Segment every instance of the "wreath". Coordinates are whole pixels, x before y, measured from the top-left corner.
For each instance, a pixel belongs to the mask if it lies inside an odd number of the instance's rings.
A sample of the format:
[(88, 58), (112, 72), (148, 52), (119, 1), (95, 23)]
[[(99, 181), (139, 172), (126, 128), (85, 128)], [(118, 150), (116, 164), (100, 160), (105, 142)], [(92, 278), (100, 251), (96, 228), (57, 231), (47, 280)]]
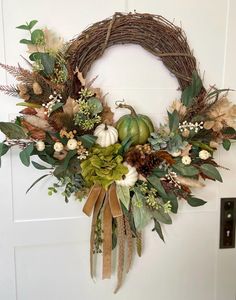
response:
[[(6, 135), (6, 139), (0, 144), (0, 158), (13, 146), (20, 146), (19, 158), (26, 167), (32, 164), (35, 168), (48, 172), (35, 181), (27, 192), (40, 180), (48, 176), (53, 176), (57, 181), (47, 189), (50, 196), (60, 190), (67, 203), (72, 194), (78, 199), (85, 202), (83, 212), (92, 218), (90, 241), (90, 254), (91, 276), (94, 276), (94, 255), (101, 252), (103, 256), (102, 278), (110, 278), (112, 271), (112, 250), (118, 246), (117, 271), (118, 278), (115, 293), (121, 286), (124, 274), (130, 270), (135, 246), (140, 257), (142, 252), (142, 230), (151, 220), (154, 224), (154, 229), (163, 241), (162, 224), (172, 224), (171, 213), (177, 214), (179, 201), (185, 201), (192, 206), (200, 206), (207, 202), (192, 195), (192, 188), (202, 187), (206, 179), (222, 181), (217, 162), (213, 158), (214, 151), (222, 144), (226, 151), (230, 149), (232, 139), (236, 139), (236, 107), (227, 98), (228, 89), (218, 89), (214, 86), (205, 89), (196, 66), (196, 60), (189, 46), (184, 31), (161, 16), (147, 14), (131, 13), (127, 14), (115, 13), (113, 17), (94, 24), (84, 31), (76, 38), (66, 43), (49, 29), (35, 29), (37, 20), (16, 27), (29, 32), (29, 38), (19, 41), (28, 47), (29, 58), (25, 59), (31, 69), (26, 69), (20, 66), (14, 67), (2, 64), (1, 67), (14, 76), (19, 83), (15, 85), (0, 86), (0, 90), (9, 95), (24, 99), (16, 105), (25, 107), (13, 122), (0, 122), (0, 130)], [(113, 113), (99, 88), (93, 88), (94, 80), (87, 82), (86, 76), (94, 61), (101, 57), (107, 48), (115, 44), (138, 44), (161, 60), (166, 67), (177, 79), (182, 93), (181, 98), (174, 101), (169, 109), (165, 123), (156, 128), (148, 116), (137, 113), (133, 107), (121, 101), (116, 101), (116, 108), (130, 110), (115, 123), (113, 119)], [(34, 156), (38, 157), (38, 161), (30, 160)]]

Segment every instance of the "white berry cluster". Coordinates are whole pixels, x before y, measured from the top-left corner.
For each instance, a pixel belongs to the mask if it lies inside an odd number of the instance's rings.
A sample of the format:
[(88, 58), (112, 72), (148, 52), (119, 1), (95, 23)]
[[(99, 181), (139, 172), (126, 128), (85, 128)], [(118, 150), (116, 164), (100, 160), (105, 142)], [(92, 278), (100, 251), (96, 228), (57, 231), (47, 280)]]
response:
[(46, 108), (45, 114), (47, 114), (47, 116), (50, 116), (51, 113), (54, 105), (61, 102), (62, 98), (61, 94), (57, 94), (57, 93), (55, 90), (52, 95), (49, 96), (49, 100), (51, 100), (50, 102), (42, 104), (43, 107)]
[(170, 171), (170, 169), (167, 174), (166, 173), (165, 178), (174, 184), (174, 186), (180, 189), (181, 188), (180, 183), (177, 179), (177, 175), (174, 171)]
[(191, 157), (188, 155), (184, 155), (181, 160), (184, 165), (190, 165), (192, 160), (191, 161)]
[(211, 157), (211, 155), (208, 151), (204, 150), (201, 150), (199, 153), (199, 158), (203, 160), (206, 160)]
[[(72, 138), (73, 139), (69, 139), (66, 146), (67, 148), (67, 150), (77, 150), (77, 158), (80, 160), (86, 159), (88, 155), (89, 154), (87, 149), (83, 146), (81, 141), (77, 141), (76, 139)], [(61, 142), (57, 142), (54, 144), (54, 148), (55, 152), (60, 152), (64, 150), (64, 146)]]
[(179, 123), (179, 127), (178, 127), (181, 132), (183, 132), (189, 130), (194, 130), (195, 134), (196, 133), (201, 129), (203, 129), (203, 126), (204, 122), (202, 121), (198, 123), (198, 122), (193, 123), (191, 122), (184, 121), (181, 123)]
[(36, 146), (37, 151), (41, 152), (45, 150), (45, 143), (43, 141), (39, 140), (40, 141), (37, 141), (35, 146)]

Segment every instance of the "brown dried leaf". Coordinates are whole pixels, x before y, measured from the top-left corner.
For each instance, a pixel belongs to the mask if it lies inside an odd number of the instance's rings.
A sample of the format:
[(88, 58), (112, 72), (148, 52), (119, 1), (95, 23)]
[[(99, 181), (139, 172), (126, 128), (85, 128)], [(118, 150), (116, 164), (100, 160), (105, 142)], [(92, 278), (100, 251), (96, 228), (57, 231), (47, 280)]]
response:
[(21, 114), (30, 115), (36, 115), (37, 113), (35, 109), (33, 108), (28, 107), (20, 111)]
[(40, 118), (34, 115), (25, 115), (24, 117), (25, 121), (29, 123), (35, 127), (36, 127), (45, 131), (51, 131), (53, 130), (51, 126), (50, 125), (47, 120), (43, 119)]
[(177, 179), (181, 185), (184, 185), (189, 187), (200, 188), (205, 186), (206, 185), (198, 180), (194, 179), (181, 176), (177, 176)]
[(32, 86), (34, 94), (39, 95), (41, 95), (43, 92), (42, 88), (39, 84), (39, 83), (35, 81)]
[(102, 91), (100, 88), (97, 88), (89, 87), (89, 90), (93, 92), (96, 96), (96, 98), (100, 99), (103, 104), (104, 104), (105, 101), (104, 100), (105, 95), (104, 97)]
[(78, 105), (77, 103), (73, 98), (69, 97), (68, 98), (64, 106), (63, 105), (63, 109), (64, 113), (73, 117), (74, 115), (78, 110)]
[(46, 111), (47, 110), (43, 107), (39, 108), (35, 108), (36, 113), (37, 112), (36, 116), (37, 116), (42, 119), (48, 119)]
[(30, 133), (31, 138), (35, 139), (36, 140), (44, 140), (46, 137), (46, 133), (42, 130), (32, 130)]
[(23, 119), (21, 122), (22, 127), (26, 128), (28, 130), (29, 134), (33, 139), (40, 140), (44, 140), (46, 136), (45, 130), (44, 132), (42, 129), (36, 127), (29, 123), (25, 120)]
[(56, 130), (58, 131), (64, 128), (68, 130), (70, 130), (74, 128), (73, 118), (71, 118), (71, 116), (65, 113), (61, 112), (54, 112), (50, 117), (48, 121), (51, 126)]
[(161, 150), (159, 151), (158, 151), (156, 155), (159, 159), (164, 160), (167, 162), (171, 165), (175, 163), (175, 161), (172, 157), (167, 151)]
[(103, 111), (101, 115), (102, 121), (102, 123), (106, 123), (108, 125), (113, 125), (114, 123), (114, 113), (112, 112), (110, 107), (105, 103), (103, 103)]

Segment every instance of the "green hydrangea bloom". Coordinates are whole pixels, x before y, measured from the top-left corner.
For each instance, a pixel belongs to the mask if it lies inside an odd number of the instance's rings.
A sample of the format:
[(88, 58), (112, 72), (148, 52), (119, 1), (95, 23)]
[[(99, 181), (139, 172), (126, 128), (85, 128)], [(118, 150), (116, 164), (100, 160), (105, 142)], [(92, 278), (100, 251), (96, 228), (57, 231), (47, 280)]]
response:
[(98, 184), (102, 186), (107, 189), (112, 182), (116, 180), (121, 180), (122, 176), (128, 173), (128, 168), (122, 164), (123, 160), (123, 156), (119, 155), (119, 150), (121, 146), (120, 144), (116, 144), (106, 147), (102, 147), (98, 145), (94, 146), (91, 150), (91, 152), (89, 156), (86, 160), (81, 163), (82, 175), (85, 180), (89, 185)]

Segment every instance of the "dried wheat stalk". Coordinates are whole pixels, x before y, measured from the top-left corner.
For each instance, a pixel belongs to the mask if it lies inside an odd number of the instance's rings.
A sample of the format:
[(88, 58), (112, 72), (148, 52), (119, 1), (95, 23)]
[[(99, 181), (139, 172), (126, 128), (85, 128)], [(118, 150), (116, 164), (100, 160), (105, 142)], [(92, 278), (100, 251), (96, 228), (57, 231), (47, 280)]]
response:
[(142, 254), (142, 236), (141, 232), (136, 232), (136, 243), (137, 253), (140, 258)]
[(122, 284), (124, 267), (124, 263), (125, 247), (125, 235), (124, 220), (123, 216), (120, 216), (116, 218), (117, 226), (117, 230), (118, 248), (118, 260), (117, 279), (117, 285), (115, 289), (114, 293), (117, 293), (120, 288)]
[(14, 85), (0, 85), (0, 91), (3, 92), (7, 95), (11, 96), (18, 97), (19, 92), (18, 88)]
[(129, 222), (128, 218), (125, 214), (124, 218), (125, 224), (125, 228), (127, 243), (127, 255), (126, 268), (126, 272), (128, 273), (130, 269), (132, 261), (133, 255), (133, 242), (132, 233)]

